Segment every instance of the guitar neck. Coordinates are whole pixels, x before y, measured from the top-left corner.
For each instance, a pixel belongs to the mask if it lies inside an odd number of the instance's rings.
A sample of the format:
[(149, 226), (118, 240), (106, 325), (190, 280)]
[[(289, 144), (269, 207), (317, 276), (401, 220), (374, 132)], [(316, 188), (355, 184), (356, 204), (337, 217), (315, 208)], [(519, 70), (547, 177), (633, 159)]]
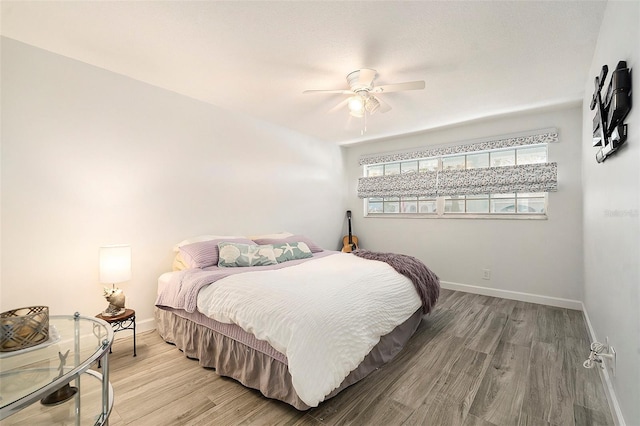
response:
[(348, 241), (351, 246), (353, 243), (352, 236), (351, 217), (351, 211), (349, 210), (347, 211), (348, 225)]

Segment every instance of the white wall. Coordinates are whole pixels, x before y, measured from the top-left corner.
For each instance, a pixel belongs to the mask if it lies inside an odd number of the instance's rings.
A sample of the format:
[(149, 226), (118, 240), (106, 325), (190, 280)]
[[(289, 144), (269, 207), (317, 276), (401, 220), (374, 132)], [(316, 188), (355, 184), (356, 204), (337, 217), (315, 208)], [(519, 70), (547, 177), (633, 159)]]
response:
[[(585, 84), (585, 96), (582, 109), (583, 119), (583, 133), (584, 237), (584, 253), (585, 269), (584, 302), (598, 341), (604, 341), (607, 336), (617, 352), (617, 374), (611, 379), (625, 420), (630, 425), (640, 425), (640, 213), (640, 98), (638, 90), (640, 86), (640, 32), (640, 2), (625, 2), (609, 1), (601, 27), (597, 45), (589, 74), (590, 78)], [(593, 113), (589, 108), (594, 86), (593, 78), (599, 74), (602, 66), (607, 64), (611, 73), (619, 60), (626, 60), (628, 66), (632, 68), (634, 91), (633, 98), (634, 107), (625, 121), (628, 125), (628, 138), (626, 145), (602, 164), (597, 164), (595, 159), (596, 148), (590, 148)]]
[[(580, 184), (581, 113), (579, 104), (549, 111), (532, 112), (485, 120), (404, 137), (401, 137), (346, 147), (346, 156), (349, 190), (348, 206), (354, 213), (354, 232), (360, 239), (362, 248), (410, 254), (424, 261), (444, 282), (483, 287), (495, 290), (527, 293), (543, 297), (528, 300), (565, 305), (565, 301), (551, 298), (570, 299), (569, 306), (578, 307), (581, 299), (582, 265), (581, 189)], [(558, 162), (558, 192), (549, 194), (548, 220), (466, 219), (417, 219), (363, 217), (363, 204), (356, 194), (357, 177), (363, 175), (358, 160), (361, 155), (433, 145), (446, 144), (546, 128), (557, 127), (560, 143), (549, 144), (549, 160)], [(482, 271), (485, 267), (491, 269), (491, 280), (482, 280)], [(492, 292), (514, 298), (523, 296)], [(477, 288), (470, 291), (483, 291)]]
[(106, 307), (98, 277), (98, 246), (126, 242), (132, 245), (133, 279), (121, 285), (127, 296), (127, 304), (136, 310), (139, 323), (151, 319), (158, 275), (171, 269), (172, 246), (184, 238), (205, 233), (250, 234), (285, 230), (305, 234), (325, 247), (336, 249), (344, 219), (344, 188), (343, 161), (340, 148), (137, 81), (11, 40), (2, 38), (2, 150), (1, 165), (2, 261), (0, 310), (39, 304), (49, 305), (53, 314), (79, 313), (92, 316)]

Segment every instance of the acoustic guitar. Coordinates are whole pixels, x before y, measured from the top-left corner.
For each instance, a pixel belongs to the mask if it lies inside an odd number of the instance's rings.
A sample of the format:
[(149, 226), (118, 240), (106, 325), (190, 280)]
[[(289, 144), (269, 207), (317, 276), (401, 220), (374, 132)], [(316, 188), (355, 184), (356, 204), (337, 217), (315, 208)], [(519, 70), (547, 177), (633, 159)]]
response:
[(343, 247), (341, 251), (345, 253), (350, 253), (358, 248), (358, 238), (354, 235), (352, 235), (351, 218), (351, 211), (349, 210), (347, 211), (348, 227), (348, 235), (343, 237)]

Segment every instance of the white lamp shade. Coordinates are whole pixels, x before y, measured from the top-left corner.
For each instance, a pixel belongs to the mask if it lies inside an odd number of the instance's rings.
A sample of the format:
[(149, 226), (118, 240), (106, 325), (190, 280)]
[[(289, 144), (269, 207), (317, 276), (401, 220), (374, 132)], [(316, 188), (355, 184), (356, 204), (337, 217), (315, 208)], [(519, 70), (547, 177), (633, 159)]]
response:
[(128, 245), (115, 245), (113, 246), (108, 246), (100, 247), (100, 262), (100, 282), (103, 283), (113, 284), (127, 281), (131, 279), (131, 247)]
[(359, 95), (356, 95), (350, 98), (349, 97), (348, 105), (349, 109), (352, 114), (352, 115), (361, 114), (364, 110), (365, 103), (363, 97)]

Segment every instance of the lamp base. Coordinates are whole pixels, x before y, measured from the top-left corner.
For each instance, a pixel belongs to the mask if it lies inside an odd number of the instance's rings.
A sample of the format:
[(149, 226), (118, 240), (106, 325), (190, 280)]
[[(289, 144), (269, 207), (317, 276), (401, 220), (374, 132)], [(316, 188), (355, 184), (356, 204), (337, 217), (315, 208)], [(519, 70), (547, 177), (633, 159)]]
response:
[(72, 398), (76, 394), (78, 390), (76, 387), (71, 387), (68, 382), (67, 384), (63, 386), (57, 390), (47, 396), (40, 401), (42, 405), (49, 406), (58, 405), (63, 403)]
[(125, 296), (122, 290), (115, 287), (115, 284), (111, 289), (107, 288), (104, 288), (104, 296), (109, 303), (108, 307), (103, 311), (102, 315), (111, 317), (119, 315), (125, 313)]
[(123, 314), (127, 310), (124, 308), (120, 308), (112, 309), (111, 306), (101, 313), (102, 316), (107, 317), (114, 317)]

